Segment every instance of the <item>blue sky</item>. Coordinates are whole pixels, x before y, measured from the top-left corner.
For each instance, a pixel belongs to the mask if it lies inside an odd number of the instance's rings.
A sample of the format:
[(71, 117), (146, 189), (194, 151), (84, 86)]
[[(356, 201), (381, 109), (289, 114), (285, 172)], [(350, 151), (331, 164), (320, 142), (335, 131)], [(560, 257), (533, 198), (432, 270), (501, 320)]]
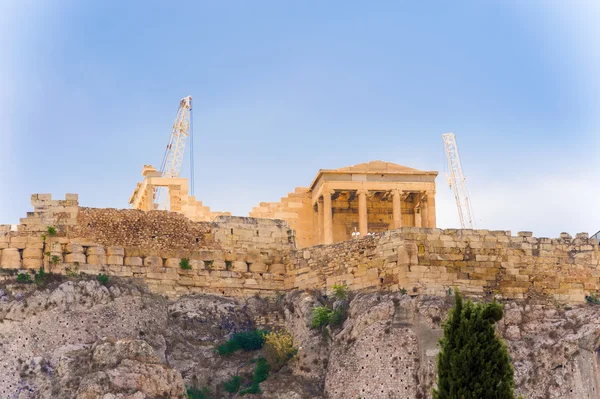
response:
[(195, 195), (211, 208), (245, 216), (260, 201), (276, 201), (298, 186), (307, 186), (320, 168), (336, 168), (377, 159), (438, 172), (438, 226), (458, 227), (455, 202), (444, 176), (445, 162), (441, 134), (451, 131), (456, 134), (478, 228), (532, 230), (536, 236), (556, 237), (561, 231), (594, 233), (600, 226), (596, 172), (600, 105), (600, 29), (593, 25), (600, 17), (600, 7), (593, 1), (534, 1), (458, 1), (454, 2), (354, 1), (252, 1), (170, 3), (159, 1), (2, 1), (0, 11), (0, 223), (15, 223), (29, 211), (31, 193), (52, 193), (56, 199), (67, 193), (79, 193), (81, 206), (125, 208), (144, 164), (160, 165), (180, 98), (194, 96)]

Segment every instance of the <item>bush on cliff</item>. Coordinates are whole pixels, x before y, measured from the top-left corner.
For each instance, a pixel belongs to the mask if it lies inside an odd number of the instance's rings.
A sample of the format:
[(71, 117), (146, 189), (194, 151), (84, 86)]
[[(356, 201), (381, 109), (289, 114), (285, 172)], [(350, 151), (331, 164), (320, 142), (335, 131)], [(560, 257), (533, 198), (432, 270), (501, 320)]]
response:
[(267, 379), (270, 371), (270, 367), (267, 361), (263, 358), (259, 358), (257, 362), (255, 370), (253, 376), (251, 385), (247, 388), (241, 391), (240, 392), (240, 396), (244, 396), (246, 394), (259, 394), (262, 392), (260, 388), (259, 384)]
[(505, 345), (501, 339), (496, 333), (494, 326), (503, 316), (503, 310), (501, 305), (494, 302), (487, 304), (473, 304), (470, 300), (464, 303), (460, 293), (455, 291), (455, 305), (444, 324), (444, 336), (440, 341), (441, 349), (437, 359), (437, 365), (438, 377), (437, 388), (433, 390), (433, 399), (476, 399), (483, 398), (514, 399), (514, 373), (509, 354)]
[(336, 310), (332, 310), (325, 306), (320, 306), (313, 309), (311, 316), (311, 327), (314, 329), (319, 329), (329, 325), (332, 327), (341, 326), (345, 320), (347, 316), (347, 306), (339, 306)]
[(342, 301), (348, 299), (349, 294), (349, 290), (347, 285), (345, 283), (343, 284), (333, 284), (332, 288), (333, 292), (333, 295), (336, 300)]
[(264, 351), (266, 360), (274, 371), (278, 370), (297, 354), (297, 349), (294, 345), (293, 337), (287, 330), (280, 330), (268, 333), (265, 337)]
[(266, 332), (265, 330), (249, 330), (251, 331), (240, 332), (236, 333), (225, 343), (217, 347), (217, 350), (220, 355), (225, 356), (229, 355), (239, 350), (250, 351), (262, 349), (263, 345), (264, 345)]

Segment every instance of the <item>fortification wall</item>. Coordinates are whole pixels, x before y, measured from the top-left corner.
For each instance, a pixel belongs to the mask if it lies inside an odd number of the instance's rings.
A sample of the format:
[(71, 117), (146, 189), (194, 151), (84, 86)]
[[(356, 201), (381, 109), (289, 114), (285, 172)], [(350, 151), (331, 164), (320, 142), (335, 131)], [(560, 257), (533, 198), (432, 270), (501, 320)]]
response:
[[(219, 216), (212, 222), (193, 222), (182, 215), (173, 212), (79, 208), (76, 195), (69, 194), (65, 200), (53, 200), (48, 194), (37, 194), (31, 197), (35, 210), (22, 219), (17, 231), (10, 231), (10, 226), (0, 226), (0, 268), (16, 270), (45, 268), (57, 273), (82, 272), (93, 274), (101, 273), (144, 279), (153, 291), (174, 297), (189, 293), (204, 292), (235, 296), (248, 296), (256, 293), (269, 294), (291, 289), (330, 289), (334, 283), (346, 283), (353, 290), (406, 290), (410, 293), (444, 295), (450, 289), (457, 288), (469, 295), (499, 295), (506, 298), (518, 299), (534, 295), (547, 295), (562, 301), (584, 301), (586, 295), (600, 291), (600, 271), (597, 241), (588, 239), (587, 233), (580, 233), (573, 238), (564, 232), (558, 239), (534, 238), (530, 232), (520, 232), (516, 237), (507, 231), (467, 230), (447, 230), (407, 227), (337, 244), (297, 249), (293, 230), (282, 220)], [(189, 259), (190, 271), (180, 268), (181, 259)], [(55, 226), (56, 234), (49, 234), (48, 226)]]
[[(284, 265), (295, 245), (293, 232), (283, 221), (225, 216), (217, 217), (214, 222), (193, 222), (179, 214), (171, 212), (82, 208), (75, 207), (68, 220), (54, 218), (55, 208), (64, 205), (59, 201), (52, 202), (49, 196), (43, 201), (48, 201), (44, 209), (39, 209), (35, 221), (27, 217), (29, 224), (15, 232), (5, 231), (0, 237), (0, 268), (9, 270), (38, 269), (43, 265), (46, 271), (57, 273), (85, 273), (94, 275), (102, 273), (118, 276), (144, 279), (152, 291), (173, 297), (194, 292), (203, 292), (234, 296), (248, 296), (260, 292), (274, 293), (283, 290), (283, 282), (286, 269)], [(181, 269), (181, 259), (189, 259), (190, 270)], [(56, 234), (48, 233), (48, 226), (55, 227)]]
[(536, 238), (529, 232), (522, 232), (513, 237), (509, 231), (465, 230), (446, 230), (409, 227), (357, 240), (353, 240), (329, 246), (319, 246), (293, 252), (285, 285), (286, 289), (330, 289), (334, 283), (346, 283), (352, 289), (381, 289), (396, 290), (405, 289), (410, 293), (445, 295), (448, 289), (458, 288), (466, 294), (477, 295), (495, 294), (507, 298), (520, 299), (532, 294), (549, 295), (559, 300), (572, 301), (585, 301), (585, 295), (600, 289), (600, 271), (598, 259), (598, 244), (593, 240), (588, 239), (587, 233), (580, 233), (574, 239), (564, 232), (559, 239)]

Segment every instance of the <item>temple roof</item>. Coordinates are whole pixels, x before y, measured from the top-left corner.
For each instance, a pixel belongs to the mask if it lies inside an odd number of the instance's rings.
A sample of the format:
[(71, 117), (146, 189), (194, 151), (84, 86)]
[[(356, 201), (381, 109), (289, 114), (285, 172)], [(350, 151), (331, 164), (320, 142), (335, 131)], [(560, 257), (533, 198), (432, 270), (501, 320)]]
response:
[(416, 169), (393, 163), (376, 160), (373, 161), (345, 167), (333, 170), (330, 172), (340, 172), (363, 173), (408, 173), (423, 172)]
[(363, 163), (351, 166), (344, 167), (337, 169), (320, 169), (310, 186), (312, 190), (320, 178), (324, 175), (333, 175), (337, 174), (342, 175), (346, 174), (353, 175), (385, 174), (390, 175), (430, 175), (437, 176), (439, 172), (433, 171), (424, 171), (389, 162), (386, 162), (379, 160)]

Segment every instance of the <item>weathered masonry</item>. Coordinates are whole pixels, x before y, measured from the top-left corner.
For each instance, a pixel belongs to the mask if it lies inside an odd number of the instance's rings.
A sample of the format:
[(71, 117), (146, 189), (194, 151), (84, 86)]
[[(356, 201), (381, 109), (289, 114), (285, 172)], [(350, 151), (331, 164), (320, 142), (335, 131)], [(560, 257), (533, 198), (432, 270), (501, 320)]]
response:
[(142, 175), (144, 178), (142, 182), (138, 182), (134, 191), (129, 200), (129, 204), (135, 209), (146, 211), (157, 210), (156, 197), (157, 188), (166, 188), (164, 195), (168, 197), (169, 210), (173, 212), (181, 213), (193, 221), (212, 221), (219, 216), (231, 216), (230, 212), (215, 212), (211, 211), (210, 207), (204, 205), (201, 201), (197, 201), (195, 196), (189, 196), (189, 183), (187, 178), (175, 177), (163, 177), (162, 174), (150, 165), (144, 165)]
[[(23, 272), (41, 267), (56, 273), (83, 272), (90, 274), (104, 273), (119, 276), (143, 279), (152, 291), (174, 297), (191, 293), (211, 293), (231, 296), (270, 295), (290, 289), (330, 289), (334, 283), (346, 283), (352, 290), (406, 290), (411, 294), (445, 294), (449, 288), (458, 288), (468, 295), (494, 295), (506, 298), (519, 299), (534, 295), (544, 295), (563, 301), (583, 302), (587, 294), (600, 292), (600, 271), (597, 241), (580, 232), (574, 239), (564, 232), (558, 239), (534, 238), (530, 232), (520, 232), (516, 237), (507, 231), (467, 230), (446, 230), (422, 227), (405, 227), (335, 244), (297, 249), (294, 231), (282, 220), (219, 216), (212, 222), (195, 222), (177, 212), (79, 208), (77, 195), (68, 193), (65, 200), (53, 200), (49, 194), (32, 195), (34, 208), (13, 232), (8, 225), (0, 226), (0, 276), (6, 277), (6, 268)], [(181, 259), (189, 259), (190, 270), (181, 268)], [(56, 234), (48, 233), (48, 226), (55, 227)]]
[[(365, 236), (407, 226), (436, 228), (435, 191), (436, 171), (423, 171), (387, 162), (373, 161), (357, 165), (331, 170), (320, 170), (309, 188), (300, 187), (279, 202), (262, 202), (250, 212), (250, 217), (285, 220), (295, 232), (297, 245), (301, 247), (345, 241), (352, 237)], [(168, 210), (182, 214), (194, 221), (212, 222), (217, 216), (231, 216), (229, 212), (214, 212), (189, 193), (188, 178), (165, 177), (150, 165), (145, 165), (142, 173), (144, 180), (137, 185), (129, 201), (133, 209), (147, 211), (156, 210), (158, 206), (157, 189), (164, 188)]]
[(361, 237), (407, 226), (436, 228), (435, 191), (436, 171), (422, 171), (391, 163), (378, 161), (368, 163), (332, 170), (320, 170), (309, 188), (298, 188), (279, 202), (271, 203), (262, 203), (250, 212), (251, 217), (269, 218), (285, 220), (296, 233), (297, 243), (299, 247), (342, 242), (356, 236)]

